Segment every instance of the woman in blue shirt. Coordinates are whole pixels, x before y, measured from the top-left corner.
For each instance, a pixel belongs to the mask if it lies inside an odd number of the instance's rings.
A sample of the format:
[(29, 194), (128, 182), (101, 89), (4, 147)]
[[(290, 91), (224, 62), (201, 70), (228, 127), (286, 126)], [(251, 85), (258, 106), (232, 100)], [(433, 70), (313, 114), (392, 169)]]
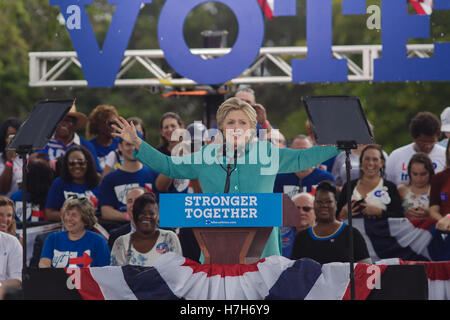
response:
[(59, 177), (54, 180), (48, 194), (47, 199), (45, 213), (46, 219), (52, 221), (60, 221), (61, 217), (60, 210), (66, 200), (72, 196), (89, 198), (94, 206), (97, 207), (98, 189), (100, 178), (96, 170), (94, 159), (88, 150), (82, 146), (75, 145), (66, 152), (63, 158)]
[(68, 199), (64, 204), (62, 210), (62, 222), (66, 231), (52, 233), (46, 238), (39, 263), (39, 268), (47, 268), (54, 267), (58, 268), (71, 267), (98, 267), (110, 265), (110, 251), (105, 239), (100, 235), (94, 232), (87, 230), (92, 228), (97, 221), (94, 212), (94, 207), (90, 201), (86, 198), (79, 198), (77, 199)]

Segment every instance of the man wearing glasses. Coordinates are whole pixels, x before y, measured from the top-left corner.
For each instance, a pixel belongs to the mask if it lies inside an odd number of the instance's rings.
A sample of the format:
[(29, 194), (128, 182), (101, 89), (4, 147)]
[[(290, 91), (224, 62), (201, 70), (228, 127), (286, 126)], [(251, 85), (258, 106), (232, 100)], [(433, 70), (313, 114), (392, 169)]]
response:
[(314, 204), (314, 198), (311, 194), (306, 192), (302, 192), (295, 195), (291, 199), (299, 211), (300, 223), (299, 227), (281, 227), (282, 247), (282, 255), (288, 258), (292, 257), (291, 256), (293, 243), (297, 233), (310, 227), (314, 225), (315, 221)]

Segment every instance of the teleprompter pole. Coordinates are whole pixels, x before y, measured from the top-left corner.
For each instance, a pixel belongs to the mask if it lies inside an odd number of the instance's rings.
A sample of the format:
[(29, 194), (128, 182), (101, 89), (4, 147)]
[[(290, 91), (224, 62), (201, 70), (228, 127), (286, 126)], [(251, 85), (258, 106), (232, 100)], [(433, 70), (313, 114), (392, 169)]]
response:
[(352, 215), (351, 192), (350, 183), (351, 179), (350, 174), (351, 166), (350, 157), (351, 149), (356, 149), (357, 145), (355, 141), (338, 141), (337, 146), (341, 149), (345, 151), (346, 155), (346, 166), (347, 188), (347, 203), (348, 213), (349, 235), (349, 249), (350, 271), (349, 276), (350, 280), (350, 284), (351, 300), (355, 300), (355, 285), (354, 262), (354, 245), (353, 238)]

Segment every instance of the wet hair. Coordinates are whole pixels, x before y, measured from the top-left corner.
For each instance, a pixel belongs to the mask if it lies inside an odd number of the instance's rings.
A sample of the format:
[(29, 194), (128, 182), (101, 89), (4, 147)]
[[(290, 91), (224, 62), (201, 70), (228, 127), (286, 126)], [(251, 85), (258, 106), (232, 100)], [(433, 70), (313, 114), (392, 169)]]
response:
[(411, 158), (408, 165), (407, 171), (411, 182), (411, 170), (412, 164), (417, 163), (421, 163), (423, 164), (425, 169), (428, 173), (429, 175), (429, 179), (428, 183), (431, 183), (432, 178), (434, 174), (435, 173), (433, 164), (430, 158), (427, 154), (421, 152), (417, 152), (419, 153), (414, 154)]
[(319, 191), (325, 191), (330, 192), (334, 195), (336, 202), (337, 200), (337, 191), (336, 187), (332, 181), (328, 180), (324, 180), (317, 185), (316, 190), (316, 196)]
[[(380, 145), (372, 144), (370, 144), (363, 148), (361, 152), (359, 162), (360, 160), (360, 169), (361, 167), (362, 162), (365, 152), (370, 149), (378, 150), (380, 154), (380, 157), (383, 161), (383, 165), (381, 169), (380, 170), (380, 176), (384, 178), (385, 172), (386, 159), (385, 159), (383, 151)], [(364, 176), (363, 175), (363, 173), (361, 169), (360, 170), (360, 177)]]
[(433, 136), (439, 136), (440, 132), (441, 124), (439, 118), (434, 114), (430, 112), (426, 111), (427, 112), (420, 112), (411, 120), (409, 128), (411, 137), (414, 139), (418, 138), (420, 135)]
[(81, 218), (85, 225), (87, 229), (92, 229), (95, 224), (97, 223), (97, 219), (95, 215), (95, 209), (93, 203), (89, 199), (85, 197), (79, 198), (70, 198), (65, 201), (62, 207), (61, 211), (62, 213), (61, 217), (62, 221), (66, 212), (71, 209), (77, 208), (81, 215)]
[(147, 192), (144, 193), (137, 198), (135, 199), (132, 210), (133, 221), (137, 224), (139, 216), (142, 214), (144, 209), (147, 204), (150, 204), (155, 206), (158, 211), (158, 207), (156, 197), (153, 193)]
[(21, 125), (21, 121), (15, 118), (10, 118), (3, 122), (3, 123), (0, 128), (0, 152), (3, 152), (2, 157), (5, 162), (7, 159), (5, 150), (7, 146), (6, 144), (7, 132), (8, 128), (11, 127), (15, 128), (17, 130), (19, 129)]
[(49, 165), (41, 161), (33, 161), (28, 164), (27, 180), (26, 181), (27, 187), (27, 191), (30, 195), (30, 199), (31, 203), (40, 205), (41, 207), (45, 206), (46, 202), (47, 195), (52, 183), (54, 178), (54, 174), (53, 170), (49, 166)]
[(68, 164), (69, 155), (75, 151), (79, 151), (83, 153), (87, 162), (86, 181), (86, 185), (91, 189), (95, 188), (99, 184), (100, 180), (92, 154), (84, 147), (80, 145), (75, 145), (68, 149), (64, 155), (62, 160), (60, 172), (60, 177), (68, 182), (72, 182), (73, 178), (69, 171)]

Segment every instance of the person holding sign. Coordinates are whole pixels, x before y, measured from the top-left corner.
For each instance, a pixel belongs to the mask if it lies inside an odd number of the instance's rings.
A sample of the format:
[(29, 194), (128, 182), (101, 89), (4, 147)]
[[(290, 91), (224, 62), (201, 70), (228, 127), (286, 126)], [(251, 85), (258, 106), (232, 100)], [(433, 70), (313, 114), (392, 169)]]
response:
[[(256, 133), (257, 116), (255, 110), (247, 103), (237, 98), (229, 98), (218, 109), (216, 117), (219, 130), (215, 136), (213, 143), (203, 147), (199, 152), (176, 157), (170, 157), (162, 154), (139, 137), (133, 124), (129, 124), (123, 117), (118, 118), (114, 135), (135, 146), (134, 157), (154, 170), (173, 178), (198, 179), (204, 193), (223, 193), (226, 182), (228, 165), (232, 165), (232, 171), (229, 177), (229, 193), (272, 193), (275, 179), (278, 173), (285, 173), (296, 172), (310, 168), (336, 155), (341, 151), (334, 146), (316, 146), (303, 150), (295, 150), (276, 147), (267, 141), (259, 141), (255, 139)], [(274, 228), (263, 252), (262, 257), (273, 255), (281, 255), (281, 242), (279, 228)]]

